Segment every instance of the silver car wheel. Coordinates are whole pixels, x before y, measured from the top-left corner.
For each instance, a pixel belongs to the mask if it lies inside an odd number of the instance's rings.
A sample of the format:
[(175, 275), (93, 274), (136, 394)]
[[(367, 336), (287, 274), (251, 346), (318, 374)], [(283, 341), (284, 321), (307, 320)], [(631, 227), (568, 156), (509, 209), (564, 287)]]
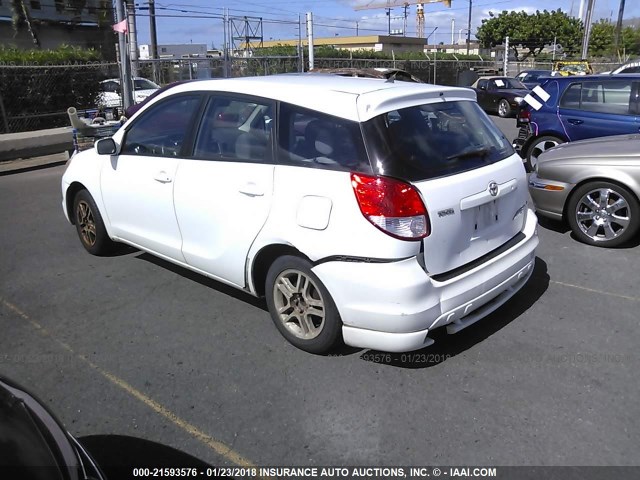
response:
[(631, 221), (629, 205), (623, 196), (610, 188), (599, 188), (590, 191), (580, 198), (576, 206), (575, 215), (576, 222), (581, 231), (595, 242), (609, 241), (622, 235), (629, 226)]
[(278, 317), (286, 329), (292, 333), (295, 337), (306, 340), (313, 339), (321, 333), (325, 322), (325, 307), (321, 292), (311, 278), (301, 271), (294, 269), (289, 269), (280, 273), (275, 281), (273, 291), (273, 298)]
[(530, 171), (534, 171), (537, 164), (539, 156), (548, 150), (558, 145), (563, 142), (559, 139), (555, 137), (547, 136), (540, 138), (533, 143), (529, 149), (529, 155), (528, 153), (527, 163)]
[(511, 113), (511, 109), (509, 104), (507, 100), (503, 99), (499, 101), (498, 108), (498, 113), (499, 117), (504, 118), (506, 118)]

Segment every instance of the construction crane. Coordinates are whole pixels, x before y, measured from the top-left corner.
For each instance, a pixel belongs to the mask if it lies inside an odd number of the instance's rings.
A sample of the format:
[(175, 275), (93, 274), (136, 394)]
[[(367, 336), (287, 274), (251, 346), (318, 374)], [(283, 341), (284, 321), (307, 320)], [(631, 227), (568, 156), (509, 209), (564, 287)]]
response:
[(417, 1), (395, 0), (372, 0), (354, 8), (356, 10), (379, 9), (386, 9), (389, 16), (390, 16), (390, 10), (394, 7), (403, 7), (405, 10), (405, 35), (406, 33), (406, 10), (409, 5), (416, 4), (416, 27), (417, 37), (424, 38), (424, 3), (443, 3), (447, 8), (451, 8), (451, 0), (427, 0)]

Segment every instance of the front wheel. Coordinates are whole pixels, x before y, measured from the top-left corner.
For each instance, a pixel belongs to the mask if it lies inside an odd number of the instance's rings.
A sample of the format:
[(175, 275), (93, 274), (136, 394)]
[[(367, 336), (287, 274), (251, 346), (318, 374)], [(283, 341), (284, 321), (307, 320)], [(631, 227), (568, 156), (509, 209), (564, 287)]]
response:
[(104, 255), (112, 252), (116, 244), (109, 237), (100, 213), (90, 193), (86, 190), (80, 190), (76, 195), (74, 199), (73, 208), (74, 220), (78, 235), (83, 246), (88, 252), (94, 255)]
[(497, 112), (499, 117), (504, 118), (508, 118), (511, 114), (511, 107), (506, 99), (501, 99), (498, 104), (498, 108)]
[(553, 136), (543, 136), (533, 141), (533, 143), (529, 146), (526, 157), (526, 165), (529, 171), (534, 171), (537, 164), (539, 156), (551, 148), (552, 148), (564, 142), (560, 139)]
[(579, 240), (590, 245), (605, 247), (614, 247), (624, 244), (634, 236), (640, 228), (640, 205), (634, 195), (626, 187), (608, 182), (593, 182), (581, 186), (571, 195), (567, 208), (567, 218), (570, 228)]
[(271, 266), (266, 277), (266, 300), (271, 317), (281, 334), (293, 345), (305, 351), (318, 354), (327, 353), (341, 342), (342, 323), (336, 306), (327, 289), (311, 270), (312, 264), (303, 258), (292, 256), (281, 256)]

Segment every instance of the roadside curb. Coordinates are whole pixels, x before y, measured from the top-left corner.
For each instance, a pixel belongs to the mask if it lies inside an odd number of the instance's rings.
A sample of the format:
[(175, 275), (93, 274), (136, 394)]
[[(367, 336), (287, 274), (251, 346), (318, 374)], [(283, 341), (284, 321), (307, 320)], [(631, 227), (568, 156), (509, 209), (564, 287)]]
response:
[(69, 157), (68, 151), (56, 154), (30, 158), (25, 159), (21, 158), (3, 162), (0, 162), (0, 176), (3, 176), (31, 171), (46, 168), (63, 165), (68, 161)]

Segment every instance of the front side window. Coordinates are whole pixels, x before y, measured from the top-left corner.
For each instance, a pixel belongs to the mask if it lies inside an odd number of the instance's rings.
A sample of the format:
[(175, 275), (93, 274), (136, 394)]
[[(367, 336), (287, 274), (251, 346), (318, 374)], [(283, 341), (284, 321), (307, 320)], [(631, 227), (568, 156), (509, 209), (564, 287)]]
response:
[(376, 173), (400, 178), (411, 181), (417, 181), (454, 174), (491, 164), (511, 156), (514, 152), (511, 144), (475, 102), (467, 101), (458, 101), (426, 104), (395, 110), (371, 119), (363, 125), (367, 145), (372, 157), (371, 161)]
[(200, 95), (181, 95), (165, 100), (144, 112), (127, 131), (121, 151), (122, 154), (151, 156), (174, 157), (180, 156), (183, 144), (192, 121), (194, 114), (198, 107), (200, 100)]
[(270, 162), (272, 157), (273, 105), (269, 102), (250, 99), (222, 97), (212, 97), (207, 106), (199, 129), (196, 138), (194, 153), (194, 158), (233, 161)]
[(280, 112), (279, 161), (286, 164), (318, 168), (367, 172), (371, 170), (364, 146), (359, 123), (319, 112), (287, 104), (281, 104)]

